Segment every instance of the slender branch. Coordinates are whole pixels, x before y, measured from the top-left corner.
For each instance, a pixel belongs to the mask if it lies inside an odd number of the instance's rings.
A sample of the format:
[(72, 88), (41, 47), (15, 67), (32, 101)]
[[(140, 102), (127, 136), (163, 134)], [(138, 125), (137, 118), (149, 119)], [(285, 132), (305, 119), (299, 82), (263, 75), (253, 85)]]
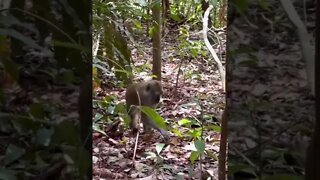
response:
[(217, 54), (213, 48), (212, 47), (209, 41), (207, 36), (208, 28), (208, 18), (209, 14), (213, 7), (214, 6), (210, 5), (209, 6), (205, 12), (204, 14), (203, 21), (203, 37), (205, 44), (213, 57), (218, 67), (219, 72), (221, 79), (223, 91), (225, 92), (225, 71), (224, 67), (221, 62)]

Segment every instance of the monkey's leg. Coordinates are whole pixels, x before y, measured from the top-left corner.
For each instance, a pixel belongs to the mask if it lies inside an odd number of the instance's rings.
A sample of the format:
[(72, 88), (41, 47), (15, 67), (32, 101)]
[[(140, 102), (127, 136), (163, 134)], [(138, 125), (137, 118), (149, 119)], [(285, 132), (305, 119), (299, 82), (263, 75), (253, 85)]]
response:
[(152, 120), (148, 118), (150, 117), (146, 116), (148, 115), (142, 114), (141, 120), (143, 124), (144, 133), (150, 133), (151, 131), (151, 126), (152, 128), (151, 122)]
[(130, 117), (130, 121), (129, 125), (131, 129), (133, 134), (136, 134), (139, 130), (139, 125), (140, 113), (139, 115), (140, 111), (137, 108), (132, 106), (130, 110), (131, 111), (128, 111)]

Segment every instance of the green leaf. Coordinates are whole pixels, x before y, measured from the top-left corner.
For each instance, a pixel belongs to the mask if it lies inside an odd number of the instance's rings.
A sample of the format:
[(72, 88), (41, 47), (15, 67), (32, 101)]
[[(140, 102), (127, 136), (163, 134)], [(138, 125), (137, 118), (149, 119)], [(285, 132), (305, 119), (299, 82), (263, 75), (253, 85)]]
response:
[(215, 7), (217, 5), (218, 1), (216, 0), (209, 0), (209, 4)]
[(145, 152), (144, 154), (146, 157), (146, 159), (156, 159), (157, 157), (157, 155), (155, 153), (151, 152)]
[(197, 129), (193, 129), (189, 130), (188, 134), (194, 138), (199, 138), (201, 135), (201, 131)]
[(141, 106), (140, 109), (140, 110), (144, 113), (152, 120), (153, 120), (156, 125), (160, 128), (164, 129), (168, 129), (164, 120), (155, 110), (149, 107), (145, 106)]
[(204, 152), (205, 148), (205, 142), (204, 141), (196, 140), (194, 143), (196, 148), (198, 152), (202, 154)]
[(94, 129), (92, 130), (100, 133), (106, 136), (107, 134), (101, 129), (99, 125), (95, 124), (94, 123), (92, 128)]
[(23, 148), (21, 148), (13, 144), (11, 144), (7, 147), (6, 152), (4, 159), (4, 164), (7, 165), (18, 159), (23, 155), (25, 154), (25, 149)]
[(183, 137), (182, 133), (177, 129), (172, 129), (172, 132), (178, 136), (181, 137)]
[(196, 151), (193, 151), (190, 156), (189, 158), (192, 164), (194, 164), (195, 160), (197, 160), (199, 157), (200, 153)]
[(179, 23), (181, 20), (182, 19), (178, 16), (180, 15), (174, 14), (171, 13), (170, 16), (170, 18)]
[(95, 122), (101, 119), (102, 117), (103, 119), (103, 115), (99, 113), (96, 113), (94, 118), (94, 122)]
[(217, 125), (210, 125), (205, 127), (208, 128), (206, 129), (212, 130), (216, 132), (220, 132), (219, 133), (221, 132), (221, 127)]
[(156, 143), (156, 150), (158, 155), (160, 155), (160, 153), (164, 147), (166, 145), (162, 143), (158, 143), (157, 145)]
[(43, 129), (39, 129), (36, 134), (36, 139), (37, 143), (38, 143), (44, 146), (48, 146), (50, 144), (52, 135), (53, 135), (54, 131), (54, 129), (50, 128), (52, 129), (41, 128)]
[(187, 119), (182, 119), (178, 121), (178, 123), (180, 126), (187, 125), (191, 124), (193, 122)]
[(218, 156), (214, 153), (210, 151), (206, 150), (206, 154), (213, 159), (217, 161), (218, 161)]
[(12, 29), (8, 29), (0, 28), (0, 34), (9, 36), (22, 42), (28, 46), (35, 49), (39, 50), (47, 54), (52, 54), (52, 52), (47, 49), (44, 48), (38, 45), (35, 40), (32, 39), (24, 35), (17, 31)]
[(146, 1), (147, 0), (135, 0), (136, 4), (137, 3), (142, 7), (146, 7), (148, 5)]
[(142, 22), (136, 21), (138, 20), (133, 20), (133, 21), (135, 28), (139, 29), (139, 30), (143, 29), (143, 27), (141, 23)]
[(148, 37), (153, 37), (156, 31), (155, 29), (156, 29), (153, 25), (149, 30), (148, 34), (150, 36)]

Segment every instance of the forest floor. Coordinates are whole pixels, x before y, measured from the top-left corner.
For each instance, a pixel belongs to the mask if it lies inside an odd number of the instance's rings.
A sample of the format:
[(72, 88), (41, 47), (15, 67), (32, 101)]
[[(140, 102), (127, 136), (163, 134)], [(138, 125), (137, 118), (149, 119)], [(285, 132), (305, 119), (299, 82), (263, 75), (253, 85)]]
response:
[[(179, 43), (177, 40), (179, 34), (179, 30), (171, 30), (162, 40), (162, 82), (164, 90), (163, 102), (158, 112), (167, 122), (172, 127), (178, 128), (179, 132), (186, 132), (186, 129), (177, 125), (178, 121), (185, 118), (192, 119), (207, 116), (206, 123), (214, 125), (218, 127), (220, 118), (225, 104), (225, 95), (223, 92), (218, 69), (212, 58), (201, 56), (194, 58), (188, 55), (182, 55), (179, 51)], [(132, 167), (132, 160), (135, 138), (131, 137), (128, 129), (127, 132), (116, 135), (112, 132), (106, 132), (108, 136), (103, 136), (99, 133), (94, 134), (93, 149), (93, 173), (96, 179), (112, 177), (116, 177), (119, 179), (130, 179), (143, 177), (146, 179), (170, 179), (185, 178), (199, 175), (199, 161), (192, 165), (190, 159), (191, 152), (194, 148), (191, 143), (193, 140), (189, 137), (179, 137), (171, 132), (170, 143), (160, 152), (162, 160), (156, 158), (156, 144), (161, 143), (163, 139), (157, 131), (152, 139), (147, 142), (140, 138), (138, 143), (135, 168)], [(143, 69), (135, 74), (135, 79), (142, 80), (151, 75), (152, 53), (152, 42), (145, 36), (141, 36), (135, 39), (135, 44), (131, 46), (131, 53), (135, 67)], [(206, 142), (206, 150), (212, 152), (211, 157), (205, 157), (202, 161), (203, 176), (210, 175), (208, 176), (215, 177), (217, 173), (217, 157), (219, 149), (219, 145), (220, 135), (219, 131), (205, 131), (203, 136)], [(96, 99), (100, 99), (107, 95), (116, 95), (119, 99), (119, 103), (124, 103), (124, 98), (125, 88), (116, 88), (110, 86), (110, 77), (104, 76), (104, 85), (98, 94)], [(225, 52), (225, 30), (219, 30), (223, 47), (213, 46), (218, 54)], [(201, 40), (202, 33), (190, 32), (192, 41)], [(180, 65), (180, 72), (177, 84), (177, 77)], [(203, 50), (206, 51), (206, 47), (202, 46)]]
[[(283, 174), (289, 174), (288, 179), (300, 178), (304, 175), (305, 152), (309, 142), (313, 126), (312, 116), (314, 116), (314, 99), (310, 93), (304, 61), (301, 51), (301, 46), (296, 34), (295, 29), (277, 1), (269, 4), (275, 8), (271, 11), (249, 9), (247, 18), (230, 18), (228, 29), (228, 52), (232, 53), (228, 61), (227, 77), (228, 137), (228, 173), (232, 174), (240, 171), (246, 175), (244, 179), (257, 178), (268, 175), (275, 175), (271, 179), (280, 179), (276, 175)], [(204, 132), (207, 152), (199, 166), (199, 161), (192, 165), (190, 158), (193, 149), (192, 140), (189, 136), (178, 137), (172, 133), (171, 141), (160, 154), (160, 158), (156, 155), (157, 143), (161, 143), (161, 136), (155, 137), (149, 142), (140, 139), (138, 145), (135, 169), (131, 166), (134, 143), (134, 138), (129, 138), (129, 132), (123, 132), (115, 136), (113, 132), (107, 132), (107, 136), (94, 135), (93, 150), (93, 172), (96, 179), (118, 176), (118, 179), (133, 179), (137, 178), (154, 179), (190, 179), (199, 175), (201, 167), (203, 177), (211, 177), (217, 180), (217, 159), (220, 135), (219, 131), (212, 130)], [(181, 53), (178, 35), (177, 31), (170, 31), (169, 35), (163, 37), (162, 65), (163, 85), (165, 91), (163, 105), (159, 112), (166, 120), (171, 127), (177, 127), (182, 133), (186, 129), (176, 123), (183, 118), (194, 119), (208, 115), (205, 123), (219, 126), (220, 117), (225, 105), (225, 95), (222, 88), (217, 67), (210, 58), (198, 57), (193, 59)], [(135, 46), (131, 46), (133, 59), (135, 67), (141, 67), (142, 71), (136, 74), (136, 79), (142, 79), (151, 74), (151, 66), (144, 66), (152, 62), (152, 44), (148, 38), (137, 38)], [(115, 88), (106, 83), (113, 81), (104, 76), (106, 85), (99, 94), (96, 99), (112, 94), (119, 98), (119, 102), (124, 103), (124, 88)], [(311, 35), (315, 35), (315, 5), (312, 1), (307, 7), (306, 27)], [(201, 40), (201, 34), (191, 32), (190, 41)], [(179, 66), (182, 61), (181, 74), (176, 88), (176, 79)], [(225, 49), (226, 38), (222, 38), (223, 49)], [(214, 44), (214, 48), (219, 54), (221, 50)], [(297, 9), (301, 13), (303, 8), (299, 5)], [(222, 37), (227, 36), (224, 31)]]

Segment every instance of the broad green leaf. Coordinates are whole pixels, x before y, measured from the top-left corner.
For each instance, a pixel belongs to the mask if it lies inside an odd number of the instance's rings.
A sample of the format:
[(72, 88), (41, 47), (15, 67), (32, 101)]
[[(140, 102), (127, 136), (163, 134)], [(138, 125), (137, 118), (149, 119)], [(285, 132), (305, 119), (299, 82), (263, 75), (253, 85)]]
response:
[(37, 143), (43, 146), (48, 146), (50, 144), (52, 135), (53, 135), (54, 131), (51, 127), (51, 129), (41, 128), (43, 129), (39, 129), (36, 134), (36, 139)]
[(166, 144), (161, 143), (157, 143), (159, 144), (156, 144), (156, 150), (158, 155), (160, 155), (160, 153), (163, 149), (165, 145)]
[(206, 154), (213, 159), (217, 161), (218, 161), (218, 156), (214, 153), (210, 151), (206, 150)]
[(136, 0), (134, 1), (140, 5), (140, 6), (145, 7), (148, 5), (146, 0)]
[(96, 113), (94, 118), (94, 122), (95, 122), (101, 119), (102, 117), (103, 119), (103, 115), (99, 113)]
[(164, 129), (168, 129), (164, 120), (155, 110), (149, 107), (145, 106), (141, 106), (140, 109), (143, 113), (144, 113), (152, 120), (153, 120), (158, 127)]
[(0, 34), (9, 36), (22, 42), (28, 46), (35, 49), (39, 50), (49, 55), (52, 55), (52, 52), (47, 49), (44, 48), (38, 45), (36, 41), (32, 39), (27, 36), (24, 35), (17, 31), (12, 29), (8, 29), (0, 28)]
[(189, 158), (192, 164), (194, 164), (195, 160), (197, 160), (199, 158), (200, 154), (199, 152), (195, 151), (193, 151), (190, 156)]
[(178, 123), (180, 126), (187, 125), (191, 124), (193, 122), (187, 119), (182, 119), (178, 121)]
[(217, 125), (210, 125), (205, 127), (209, 130), (212, 130), (216, 132), (220, 132), (219, 133), (221, 132), (221, 127)]
[(25, 149), (17, 146), (13, 144), (11, 144), (7, 147), (6, 152), (4, 158), (4, 164), (7, 164), (5, 165), (12, 163), (14, 161), (18, 160), (21, 156), (25, 154)]
[(170, 18), (179, 23), (181, 20), (179, 16), (180, 15), (174, 14), (171, 13), (170, 16)]
[(146, 157), (146, 159), (156, 159), (157, 157), (157, 155), (155, 153), (151, 152), (145, 152), (144, 154)]
[(92, 127), (93, 131), (99, 132), (100, 133), (106, 136), (107, 134), (101, 129), (99, 125), (95, 124), (93, 124)]
[(196, 140), (194, 143), (196, 148), (198, 152), (202, 154), (204, 152), (205, 148), (205, 142), (204, 141)]

